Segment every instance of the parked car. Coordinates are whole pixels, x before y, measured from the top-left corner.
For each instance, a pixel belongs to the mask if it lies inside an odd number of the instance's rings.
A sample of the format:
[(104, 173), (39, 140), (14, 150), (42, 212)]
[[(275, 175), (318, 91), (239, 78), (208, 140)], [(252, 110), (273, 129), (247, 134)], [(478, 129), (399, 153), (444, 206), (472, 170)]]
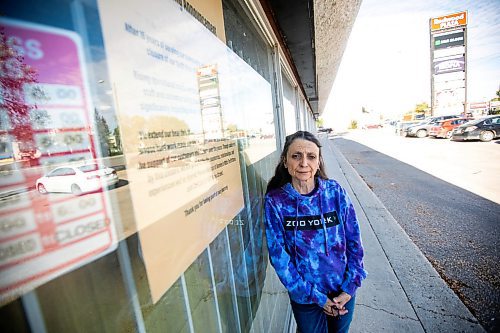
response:
[(319, 127), (318, 130), (318, 132), (322, 133), (321, 132), (329, 134), (334, 130), (331, 128), (327, 128)]
[(423, 138), (426, 137), (431, 126), (435, 125), (438, 121), (456, 118), (460, 118), (462, 116), (458, 115), (447, 115), (445, 116), (435, 116), (426, 118), (425, 120), (418, 124), (413, 126), (408, 127), (406, 130), (406, 136), (413, 137)]
[(455, 128), (452, 134), (452, 140), (462, 141), (478, 139), (484, 142), (487, 142), (499, 137), (500, 137), (500, 115), (491, 116), (472, 121)]
[(406, 129), (411, 126), (421, 123), (421, 121), (399, 121), (395, 123), (395, 133), (401, 135), (406, 135)]
[(362, 129), (378, 129), (383, 128), (383, 125), (382, 124), (378, 124), (374, 123), (376, 124), (367, 124), (362, 127)]
[(92, 163), (93, 164), (75, 165), (69, 165), (57, 167), (42, 177), (36, 180), (36, 188), (42, 195), (51, 192), (61, 192), (72, 193), (76, 195), (100, 190), (105, 187), (112, 186), (118, 183), (119, 179), (116, 171), (112, 168), (99, 166), (98, 164)]
[(439, 121), (438, 123), (430, 127), (428, 132), (428, 136), (432, 137), (441, 138), (451, 138), (453, 129), (472, 120), (469, 118), (457, 118), (455, 119), (451, 119)]

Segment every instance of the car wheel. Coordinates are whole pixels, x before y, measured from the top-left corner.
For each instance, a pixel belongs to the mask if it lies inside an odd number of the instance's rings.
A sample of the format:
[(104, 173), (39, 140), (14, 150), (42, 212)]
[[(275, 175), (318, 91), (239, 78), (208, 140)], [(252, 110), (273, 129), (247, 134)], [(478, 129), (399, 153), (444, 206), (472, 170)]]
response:
[(47, 194), (48, 192), (43, 184), (39, 184), (37, 187), (38, 192), (41, 194)]
[(494, 133), (490, 131), (484, 131), (480, 133), (480, 137), (479, 137), (481, 141), (486, 142), (487, 142), (491, 141), (494, 137)]
[(446, 137), (447, 139), (451, 139), (452, 137), (452, 131), (451, 130), (446, 133)]
[(77, 184), (73, 184), (71, 187), (71, 192), (75, 195), (80, 195), (82, 193), (81, 189)]
[(421, 129), (416, 132), (416, 136), (419, 138), (423, 138), (427, 136), (427, 131), (423, 129)]

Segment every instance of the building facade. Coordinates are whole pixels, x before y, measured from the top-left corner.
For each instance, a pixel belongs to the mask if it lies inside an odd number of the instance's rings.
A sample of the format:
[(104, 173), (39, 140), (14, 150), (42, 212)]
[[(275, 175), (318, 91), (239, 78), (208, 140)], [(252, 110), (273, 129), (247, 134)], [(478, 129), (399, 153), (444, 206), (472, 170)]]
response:
[[(290, 8), (307, 19), (302, 31), (314, 31), (315, 24), (322, 28), (305, 37), (310, 47), (305, 50), (293, 43), (292, 23), (283, 12), (283, 1), (231, 0), (97, 0), (5, 1), (0, 5), (1, 59), (0, 139), (2, 151), (0, 166), (0, 328), (9, 332), (282, 332), (295, 330), (287, 295), (268, 261), (263, 222), (263, 193), (278, 161), (285, 136), (299, 130), (316, 131), (315, 122), (325, 101), (319, 93), (330, 89), (360, 1), (339, 1), (335, 7), (327, 1), (296, 1)], [(329, 14), (350, 20), (338, 31), (328, 31)], [(327, 36), (343, 36), (325, 60)], [(315, 71), (325, 64), (330, 74), (323, 85)], [(120, 140), (112, 155), (108, 147), (110, 135)], [(313, 63), (296, 61), (306, 52)], [(86, 191), (87, 185), (96, 182), (100, 189)]]

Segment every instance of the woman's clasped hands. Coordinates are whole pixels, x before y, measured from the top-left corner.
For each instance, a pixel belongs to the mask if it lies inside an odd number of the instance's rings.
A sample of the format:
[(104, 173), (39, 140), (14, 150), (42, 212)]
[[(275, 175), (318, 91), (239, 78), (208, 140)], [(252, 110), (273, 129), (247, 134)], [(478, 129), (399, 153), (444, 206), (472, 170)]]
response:
[(344, 292), (342, 292), (331, 300), (327, 297), (327, 301), (323, 307), (324, 313), (330, 316), (336, 317), (340, 315), (345, 315), (348, 311), (349, 310), (345, 309), (345, 304), (351, 299), (350, 295)]

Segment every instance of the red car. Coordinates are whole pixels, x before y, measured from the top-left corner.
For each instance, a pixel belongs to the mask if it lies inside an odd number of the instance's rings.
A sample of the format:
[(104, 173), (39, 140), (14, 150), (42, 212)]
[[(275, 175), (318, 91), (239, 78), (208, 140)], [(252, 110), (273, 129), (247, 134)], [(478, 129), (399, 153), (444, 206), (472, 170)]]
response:
[(379, 124), (368, 124), (361, 127), (364, 129), (378, 129), (383, 127), (383, 125)]
[(438, 122), (438, 124), (433, 126), (429, 130), (429, 135), (438, 138), (451, 138), (452, 136), (453, 129), (471, 120), (471, 118), (455, 118), (453, 119), (449, 119)]

